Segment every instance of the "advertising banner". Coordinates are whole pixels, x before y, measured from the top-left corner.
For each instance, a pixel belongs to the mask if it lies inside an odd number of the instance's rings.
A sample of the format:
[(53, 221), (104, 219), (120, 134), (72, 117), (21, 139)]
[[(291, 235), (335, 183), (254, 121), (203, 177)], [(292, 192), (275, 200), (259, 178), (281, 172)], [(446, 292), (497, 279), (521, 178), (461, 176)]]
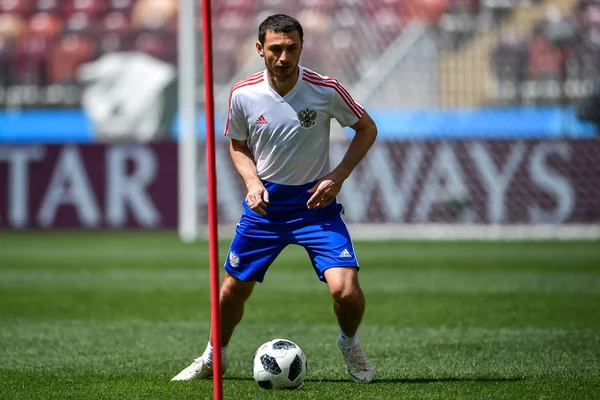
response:
[[(483, 224), (600, 223), (600, 141), (596, 140), (556, 141), (455, 141), (377, 142), (346, 183), (338, 199), (344, 206), (346, 221), (352, 223), (479, 223)], [(0, 146), (0, 229), (23, 228), (113, 228), (160, 229), (177, 227), (178, 218), (177, 142), (161, 142), (148, 144), (108, 144)], [(216, 150), (219, 216), (219, 223), (236, 223), (242, 211), (241, 202), (247, 192), (231, 162), (226, 141), (218, 141)], [(199, 143), (198, 178), (198, 207), (201, 222), (207, 221), (205, 148)], [(335, 166), (344, 155), (349, 142), (333, 142), (331, 148), (331, 163)]]
[(0, 146), (0, 228), (160, 228), (177, 226), (177, 144), (172, 141), (148, 145), (106, 144), (63, 145)]
[[(338, 199), (344, 206), (346, 221), (352, 223), (481, 223), (485, 224), (600, 223), (600, 141), (594, 140), (552, 141), (381, 141), (377, 142), (345, 183)], [(228, 148), (225, 144), (217, 148), (217, 173), (220, 221), (236, 222), (242, 210), (241, 201), (245, 196), (245, 189), (230, 161)], [(331, 148), (331, 165), (337, 165), (344, 156), (349, 142), (333, 142)], [(206, 201), (200, 196), (200, 213), (206, 221)], [(200, 163), (200, 178), (205, 176), (204, 159)], [(199, 193), (207, 193), (204, 186)]]

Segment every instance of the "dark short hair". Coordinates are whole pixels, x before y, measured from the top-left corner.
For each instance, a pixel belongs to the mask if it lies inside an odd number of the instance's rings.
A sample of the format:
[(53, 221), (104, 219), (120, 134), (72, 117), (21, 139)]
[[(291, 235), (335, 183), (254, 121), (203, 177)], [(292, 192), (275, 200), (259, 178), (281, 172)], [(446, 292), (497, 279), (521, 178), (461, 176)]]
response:
[(276, 33), (289, 33), (294, 31), (298, 31), (301, 41), (303, 41), (303, 29), (299, 21), (294, 18), (284, 14), (275, 14), (270, 16), (269, 16), (260, 24), (258, 32), (258, 39), (262, 45), (264, 44), (267, 31), (272, 31)]

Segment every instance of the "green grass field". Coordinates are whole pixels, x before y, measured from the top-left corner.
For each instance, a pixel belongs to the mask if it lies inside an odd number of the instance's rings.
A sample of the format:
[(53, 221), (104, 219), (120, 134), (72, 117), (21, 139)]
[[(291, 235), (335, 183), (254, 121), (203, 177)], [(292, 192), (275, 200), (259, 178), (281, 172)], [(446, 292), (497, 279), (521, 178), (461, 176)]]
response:
[[(473, 242), (357, 242), (355, 247), (362, 266), (360, 278), (367, 297), (367, 311), (359, 337), (376, 368), (376, 381), (369, 385), (349, 383), (336, 342), (338, 330), (326, 286), (316, 279), (303, 249), (295, 247), (286, 248), (248, 303), (245, 316), (229, 346), (230, 367), (223, 382), (225, 399), (370, 399), (431, 398), (583, 399), (600, 398), (600, 242), (527, 242), (505, 243)], [(0, 399), (212, 399), (212, 381), (172, 382), (168, 381), (205, 348), (209, 330), (208, 256), (206, 243), (182, 245), (173, 233), (94, 233), (0, 234)], [(308, 356), (309, 370), (304, 386), (294, 391), (264, 391), (251, 379), (251, 355), (260, 344), (275, 337), (286, 337), (299, 343)], [(223, 260), (228, 243), (223, 243), (220, 255)]]

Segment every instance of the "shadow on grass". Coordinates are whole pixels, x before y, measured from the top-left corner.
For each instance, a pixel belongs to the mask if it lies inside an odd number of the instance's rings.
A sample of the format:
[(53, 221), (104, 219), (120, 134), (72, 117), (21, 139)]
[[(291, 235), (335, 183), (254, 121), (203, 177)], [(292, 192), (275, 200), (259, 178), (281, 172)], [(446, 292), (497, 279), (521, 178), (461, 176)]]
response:
[[(374, 379), (370, 384), (381, 384), (396, 383), (415, 384), (427, 383), (446, 382), (507, 382), (513, 382), (525, 380), (525, 377), (446, 377), (444, 378), (390, 378)], [(313, 378), (305, 379), (305, 382), (329, 382), (352, 383), (346, 378), (338, 378), (334, 379), (330, 378), (319, 379)], [(254, 379), (250, 377), (225, 377), (224, 380), (249, 381), (253, 381)]]
[(450, 382), (510, 382), (521, 381), (525, 379), (525, 377), (446, 377), (444, 378), (397, 378), (375, 379), (373, 380), (372, 384), (398, 383), (417, 384), (423, 383)]

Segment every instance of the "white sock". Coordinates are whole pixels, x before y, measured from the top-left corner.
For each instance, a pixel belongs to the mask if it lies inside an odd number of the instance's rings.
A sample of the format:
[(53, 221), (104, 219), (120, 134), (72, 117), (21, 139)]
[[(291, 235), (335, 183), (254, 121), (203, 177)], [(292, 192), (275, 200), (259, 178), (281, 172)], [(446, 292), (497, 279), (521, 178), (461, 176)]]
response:
[[(202, 356), (208, 363), (212, 363), (213, 359), (213, 348), (210, 342), (209, 342)], [(227, 345), (221, 348), (221, 355), (222, 359), (226, 356), (226, 352), (228, 347)]]
[(358, 342), (358, 333), (353, 336), (349, 336), (345, 335), (340, 329), (340, 333), (338, 337), (338, 341), (341, 347), (345, 348), (349, 348), (354, 346), (359, 343)]

